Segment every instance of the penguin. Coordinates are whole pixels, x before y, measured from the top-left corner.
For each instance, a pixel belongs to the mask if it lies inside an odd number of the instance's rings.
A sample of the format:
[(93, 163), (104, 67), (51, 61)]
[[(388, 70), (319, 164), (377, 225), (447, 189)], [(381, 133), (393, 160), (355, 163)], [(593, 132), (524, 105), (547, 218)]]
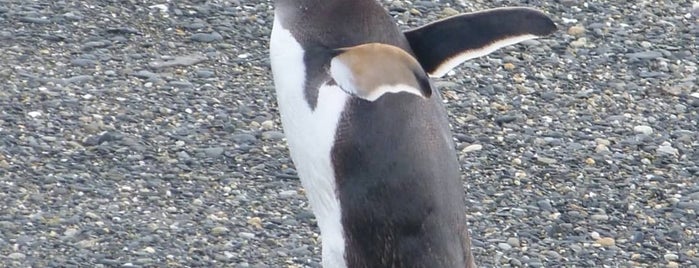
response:
[(279, 110), (290, 153), (320, 230), (323, 268), (362, 267), (475, 267), (466, 217), (465, 193), (460, 175), (460, 168), (445, 108), (440, 95), (431, 84), (431, 77), (440, 77), (466, 60), (488, 54), (504, 46), (550, 34), (556, 30), (555, 23), (542, 12), (527, 8), (501, 8), (454, 16), (403, 32), (398, 27), (384, 8), (374, 0), (275, 0), (274, 19), (270, 43), (270, 59)]

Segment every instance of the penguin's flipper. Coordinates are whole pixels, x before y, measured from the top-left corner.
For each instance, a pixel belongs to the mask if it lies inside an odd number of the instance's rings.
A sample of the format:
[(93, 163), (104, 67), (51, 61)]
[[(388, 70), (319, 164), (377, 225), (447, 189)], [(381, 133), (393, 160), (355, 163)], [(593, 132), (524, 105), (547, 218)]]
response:
[(427, 98), (431, 96), (432, 90), (430, 86), (429, 78), (416, 59), (402, 49), (391, 45), (375, 43), (370, 43), (352, 47), (335, 49), (330, 64), (329, 73), (337, 85), (344, 91), (351, 95), (370, 101), (374, 101), (385, 94), (404, 92)]
[(499, 8), (453, 16), (424, 26), (409, 30), (404, 33), (415, 55), (425, 71), (432, 77), (441, 77), (455, 67), (467, 60), (486, 55), (500, 48), (527, 40), (552, 34), (557, 28), (554, 22), (542, 12), (534, 9), (521, 8)]

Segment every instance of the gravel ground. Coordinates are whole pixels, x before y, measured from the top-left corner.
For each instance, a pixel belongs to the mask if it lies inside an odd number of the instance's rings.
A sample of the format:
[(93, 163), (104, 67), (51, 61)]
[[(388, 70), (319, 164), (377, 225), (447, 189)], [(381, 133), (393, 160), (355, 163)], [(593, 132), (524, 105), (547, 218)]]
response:
[[(0, 267), (320, 267), (318, 230), (289, 157), (276, 108), (267, 52), (272, 16), (272, 2), (228, 0), (0, 1), (0, 179)], [(403, 27), (417, 26), (452, 14), (502, 6), (533, 6), (550, 13), (561, 29), (554, 36), (506, 48), (487, 57), (472, 60), (436, 83), (445, 95), (458, 146), (476, 258), (482, 267), (699, 267), (699, 20), (699, 14), (688, 0), (627, 1), (537, 0), (457, 1), (384, 2)]]

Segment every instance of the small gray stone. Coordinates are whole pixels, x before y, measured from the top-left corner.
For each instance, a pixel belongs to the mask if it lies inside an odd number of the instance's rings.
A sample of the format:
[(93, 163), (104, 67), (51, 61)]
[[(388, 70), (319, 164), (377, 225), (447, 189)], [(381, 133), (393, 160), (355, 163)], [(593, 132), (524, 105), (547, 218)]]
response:
[(298, 195), (297, 191), (293, 190), (287, 190), (279, 193), (279, 196), (282, 198), (287, 198), (291, 197), (296, 196)]
[(255, 234), (247, 232), (239, 232), (238, 235), (242, 238), (248, 239), (252, 239), (255, 238)]
[(63, 81), (67, 84), (78, 84), (83, 83), (89, 81), (93, 79), (93, 76), (89, 75), (80, 75), (72, 77), (66, 79)]
[(508, 261), (508, 263), (513, 267), (522, 267), (522, 263), (519, 259), (513, 258)]
[(643, 134), (648, 135), (652, 134), (654, 131), (652, 127), (645, 125), (639, 125), (634, 127), (634, 132)]
[(257, 141), (257, 138), (254, 136), (250, 134), (242, 133), (238, 134), (234, 134), (231, 139), (237, 143), (253, 143)]
[(546, 157), (538, 157), (537, 160), (539, 163), (549, 165), (557, 163), (557, 160), (552, 158)]
[(262, 133), (262, 138), (265, 140), (282, 140), (285, 136), (282, 132), (276, 131), (266, 131)]
[(103, 40), (105, 41), (93, 41), (82, 44), (84, 45), (80, 48), (83, 50), (89, 51), (97, 48), (105, 48), (110, 46), (111, 44), (111, 42), (107, 40)]
[(517, 120), (517, 117), (513, 115), (502, 115), (504, 116), (499, 116), (495, 118), (495, 122), (498, 124), (504, 124), (513, 122)]
[(64, 231), (64, 236), (69, 238), (72, 237), (76, 236), (79, 232), (79, 230), (75, 228), (69, 228)]
[(627, 54), (627, 57), (633, 59), (642, 59), (640, 60), (654, 59), (662, 57), (663, 55), (661, 52), (657, 51), (645, 51), (643, 52), (639, 52), (635, 53)]
[(217, 226), (211, 229), (211, 233), (214, 235), (224, 235), (228, 233), (229, 231), (229, 229), (227, 227), (223, 226)]
[(82, 67), (85, 67), (94, 66), (98, 64), (98, 62), (94, 60), (88, 59), (73, 59), (72, 61), (71, 59), (71, 64)]
[(679, 256), (676, 254), (672, 253), (668, 253), (663, 256), (666, 261), (675, 261), (679, 260)]
[(481, 150), (483, 147), (482, 145), (478, 144), (473, 144), (468, 146), (467, 146), (460, 152), (465, 153), (467, 153)]
[(215, 74), (213, 71), (207, 70), (198, 70), (194, 73), (200, 78), (210, 78), (215, 76)]
[(7, 258), (14, 260), (22, 260), (26, 258), (26, 255), (22, 253), (18, 252), (14, 252), (16, 253), (12, 253), (8, 255), (7, 254)]
[(185, 81), (171, 81), (167, 83), (167, 85), (174, 88), (185, 89), (190, 89), (194, 88), (194, 85), (192, 83)]
[(518, 238), (514, 237), (511, 237), (507, 239), (507, 244), (508, 244), (513, 247), (519, 247), (520, 245), (520, 240)]
[(595, 214), (591, 216), (592, 221), (593, 220), (600, 221), (607, 221), (609, 218), (609, 216), (605, 214)]
[(512, 246), (507, 243), (498, 243), (498, 247), (502, 250), (504, 251), (508, 251), (512, 249)]
[(192, 41), (209, 43), (219, 41), (223, 39), (223, 36), (216, 32), (212, 32), (214, 33), (199, 33), (193, 34), (190, 38)]
[(551, 200), (546, 199), (542, 199), (542, 200), (537, 201), (537, 206), (538, 204), (539, 208), (545, 211), (552, 211), (554, 210), (552, 205), (550, 201)]
[(664, 155), (677, 156), (680, 154), (679, 153), (678, 149), (674, 148), (669, 142), (664, 142), (663, 144), (659, 145), (656, 151), (658, 155)]
[(154, 61), (149, 63), (149, 67), (158, 69), (179, 66), (190, 66), (207, 60), (206, 56), (198, 54), (192, 54), (194, 55), (180, 56), (176, 57), (173, 59), (165, 61)]
[(142, 70), (133, 74), (134, 76), (139, 78), (146, 79), (157, 78), (159, 75), (155, 73), (146, 70)]
[(207, 148), (203, 150), (207, 157), (211, 157), (212, 158), (217, 157), (223, 154), (224, 150), (224, 148), (222, 147), (210, 147), (212, 148)]
[(47, 24), (51, 22), (50, 20), (44, 18), (28, 17), (21, 17), (19, 20), (19, 21), (28, 23), (41, 24)]

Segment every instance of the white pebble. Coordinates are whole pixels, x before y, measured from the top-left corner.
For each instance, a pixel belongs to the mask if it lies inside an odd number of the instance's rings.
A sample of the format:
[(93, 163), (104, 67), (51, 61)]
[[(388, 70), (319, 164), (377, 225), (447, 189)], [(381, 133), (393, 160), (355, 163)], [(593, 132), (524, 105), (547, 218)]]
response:
[(157, 5), (152, 5), (148, 7), (152, 9), (156, 9), (156, 8), (160, 10), (161, 12), (166, 13), (168, 10), (168, 6), (164, 4), (155, 4)]
[(473, 144), (466, 147), (462, 150), (463, 153), (474, 152), (472, 151), (477, 151), (481, 150), (483, 146), (479, 144)]
[(247, 239), (251, 239), (255, 238), (255, 234), (246, 232), (239, 232), (239, 234), (238, 235), (243, 238)]
[(665, 155), (670, 155), (677, 156), (680, 154), (679, 153), (678, 149), (674, 148), (669, 142), (665, 142), (659, 146), (658, 147), (656, 150), (658, 154)]
[(287, 198), (290, 197), (295, 196), (297, 195), (297, 191), (293, 190), (287, 190), (279, 193), (279, 196), (283, 198)]
[(645, 125), (639, 125), (634, 127), (634, 132), (644, 134), (649, 135), (653, 133), (653, 128), (649, 126)]
[(664, 259), (667, 261), (677, 261), (679, 258), (680, 257), (676, 254), (670, 253), (664, 255)]

